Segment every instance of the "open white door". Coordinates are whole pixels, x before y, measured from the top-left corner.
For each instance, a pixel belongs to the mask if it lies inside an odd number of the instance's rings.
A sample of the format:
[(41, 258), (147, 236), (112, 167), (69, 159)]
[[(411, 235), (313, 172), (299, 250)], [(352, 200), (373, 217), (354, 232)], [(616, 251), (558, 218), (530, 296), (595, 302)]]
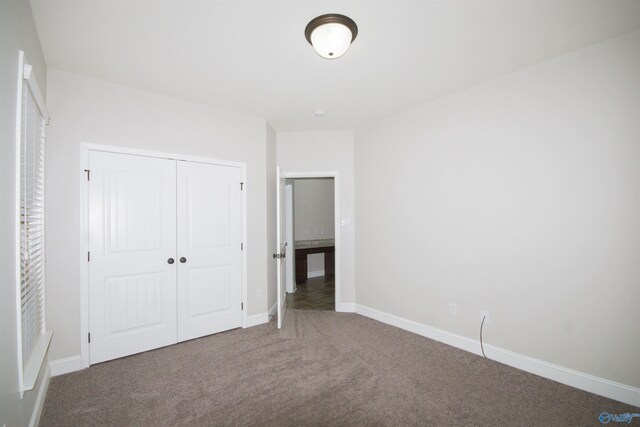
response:
[(285, 238), (287, 245), (285, 253), (286, 283), (286, 293), (292, 293), (296, 291), (296, 285), (294, 280), (295, 274), (294, 263), (295, 259), (294, 246), (293, 217), (293, 184), (289, 183), (286, 183), (285, 188)]
[(286, 229), (285, 224), (285, 205), (286, 201), (285, 194), (285, 180), (279, 167), (277, 167), (276, 175), (277, 179), (276, 199), (277, 207), (276, 217), (277, 223), (277, 246), (274, 254), (277, 264), (277, 303), (278, 328), (281, 328), (284, 320), (286, 309), (286, 265), (285, 261), (287, 244), (285, 234)]

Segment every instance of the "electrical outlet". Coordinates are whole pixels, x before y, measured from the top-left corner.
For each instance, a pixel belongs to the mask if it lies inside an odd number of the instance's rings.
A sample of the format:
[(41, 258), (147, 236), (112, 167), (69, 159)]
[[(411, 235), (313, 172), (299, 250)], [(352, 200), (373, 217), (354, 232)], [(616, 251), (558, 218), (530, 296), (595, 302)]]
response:
[(489, 311), (485, 310), (481, 310), (480, 313), (480, 318), (481, 322), (484, 318), (484, 324), (489, 324), (490, 322), (490, 316)]
[(259, 288), (256, 292), (256, 297), (257, 299), (261, 299), (263, 294), (262, 295), (262, 290), (260, 289)]
[(449, 313), (452, 315), (456, 315), (457, 313), (457, 305), (454, 303), (450, 303), (449, 306)]

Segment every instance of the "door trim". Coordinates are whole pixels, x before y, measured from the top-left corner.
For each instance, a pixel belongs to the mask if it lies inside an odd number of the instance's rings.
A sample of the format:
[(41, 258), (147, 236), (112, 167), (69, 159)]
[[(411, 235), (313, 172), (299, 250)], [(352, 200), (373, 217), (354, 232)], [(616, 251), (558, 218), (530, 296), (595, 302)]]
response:
[(305, 178), (334, 178), (334, 214), (335, 266), (335, 309), (337, 312), (342, 311), (341, 294), (341, 264), (340, 260), (341, 256), (341, 245), (340, 194), (340, 180), (338, 171), (325, 171), (303, 172), (292, 172), (284, 171), (281, 176), (286, 179)]
[[(97, 151), (120, 154), (124, 154), (167, 159), (236, 167), (241, 168), (241, 178), (246, 189), (247, 183), (246, 164), (242, 163), (202, 157), (124, 147), (81, 142), (80, 147), (79, 190), (80, 194), (80, 305), (80, 350), (81, 368), (86, 368), (90, 366), (88, 335), (89, 331), (89, 271), (87, 257), (89, 246), (89, 235), (88, 204), (89, 188), (85, 170), (89, 169), (89, 155), (91, 151)], [(242, 302), (244, 306), (242, 313), (242, 328), (249, 326), (247, 315), (248, 310), (247, 303), (247, 219), (246, 211), (247, 199), (246, 190), (241, 193), (242, 206), (241, 211), (241, 239), (244, 245), (244, 249), (241, 255), (241, 274)]]

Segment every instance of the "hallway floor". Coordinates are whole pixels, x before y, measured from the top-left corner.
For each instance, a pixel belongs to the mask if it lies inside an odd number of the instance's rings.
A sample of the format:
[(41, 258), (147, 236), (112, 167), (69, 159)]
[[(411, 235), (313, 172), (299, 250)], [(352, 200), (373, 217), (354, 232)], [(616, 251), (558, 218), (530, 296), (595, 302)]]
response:
[(297, 285), (297, 290), (293, 293), (288, 293), (286, 297), (287, 308), (293, 309), (312, 310), (335, 310), (335, 277), (321, 276), (323, 277), (309, 278), (305, 283)]

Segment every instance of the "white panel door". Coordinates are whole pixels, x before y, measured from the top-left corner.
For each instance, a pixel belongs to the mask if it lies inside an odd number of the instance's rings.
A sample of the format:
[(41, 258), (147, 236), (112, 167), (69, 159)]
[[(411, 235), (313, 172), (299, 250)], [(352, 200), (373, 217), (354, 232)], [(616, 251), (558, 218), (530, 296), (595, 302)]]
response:
[(178, 340), (182, 341), (242, 326), (241, 298), (241, 220), (242, 216), (241, 181), (241, 168), (235, 167), (178, 161), (177, 168), (178, 269)]
[(92, 151), (89, 155), (90, 172), (89, 191), (89, 248), (90, 348), (90, 363), (96, 363), (176, 343), (176, 272), (177, 264), (174, 260), (176, 247), (176, 197), (175, 162), (171, 160)]
[(282, 327), (286, 312), (286, 265), (285, 261), (287, 244), (286, 239), (286, 216), (285, 179), (280, 168), (277, 167), (276, 175), (277, 183), (276, 196), (277, 210), (276, 214), (277, 226), (277, 246), (275, 256), (277, 263), (277, 322), (279, 330)]

